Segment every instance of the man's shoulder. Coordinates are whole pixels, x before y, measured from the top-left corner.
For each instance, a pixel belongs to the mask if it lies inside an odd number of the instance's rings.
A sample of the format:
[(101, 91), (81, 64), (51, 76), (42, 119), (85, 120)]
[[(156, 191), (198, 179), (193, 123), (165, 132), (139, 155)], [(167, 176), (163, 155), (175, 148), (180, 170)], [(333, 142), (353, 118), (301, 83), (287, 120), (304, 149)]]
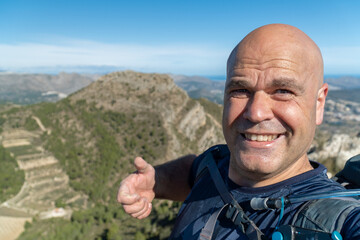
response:
[(209, 148), (197, 157), (194, 161), (192, 165), (191, 172), (191, 179), (194, 183), (197, 177), (197, 176), (202, 170), (206, 165), (207, 164), (203, 161), (205, 157), (209, 154), (211, 154), (215, 161), (217, 165), (221, 162), (229, 160), (230, 152), (227, 145), (225, 144), (218, 144), (220, 145), (215, 145)]
[(325, 166), (319, 163), (311, 161), (311, 165), (313, 166), (313, 169), (304, 173), (298, 175), (286, 180), (291, 187), (293, 194), (297, 195), (310, 194), (315, 194), (323, 192), (340, 191), (345, 189), (341, 184), (329, 178), (327, 174), (327, 170)]
[(215, 158), (221, 158), (226, 156), (230, 154), (229, 148), (228, 148), (227, 144), (217, 144), (219, 145), (214, 145), (210, 147), (197, 157), (199, 159), (204, 158), (207, 154), (211, 153), (213, 154)]

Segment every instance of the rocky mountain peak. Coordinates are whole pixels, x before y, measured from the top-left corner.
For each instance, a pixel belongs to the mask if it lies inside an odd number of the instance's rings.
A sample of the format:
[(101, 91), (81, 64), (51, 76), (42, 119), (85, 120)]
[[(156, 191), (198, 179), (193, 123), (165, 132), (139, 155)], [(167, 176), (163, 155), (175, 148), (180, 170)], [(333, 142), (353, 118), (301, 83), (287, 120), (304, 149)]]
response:
[(107, 109), (118, 110), (146, 110), (157, 111), (158, 109), (165, 110), (170, 108), (172, 111), (176, 111), (178, 107), (189, 99), (185, 91), (177, 87), (169, 76), (164, 74), (149, 74), (130, 71), (126, 71), (122, 72), (117, 72), (105, 75), (90, 85), (72, 96), (72, 99), (85, 99), (89, 101), (95, 101), (99, 107), (101, 106)]
[[(89, 104), (94, 103), (96, 107), (109, 111), (119, 112), (131, 115), (136, 115), (136, 118), (147, 118), (149, 113), (154, 114), (160, 118), (169, 138), (169, 144), (167, 150), (167, 157), (172, 158), (191, 151), (200, 152), (211, 145), (224, 142), (221, 129), (221, 124), (217, 116), (212, 116), (205, 108), (200, 101), (191, 99), (184, 90), (175, 85), (174, 81), (170, 76), (163, 74), (155, 74), (141, 73), (130, 71), (125, 71), (108, 74), (100, 78), (95, 82), (78, 92), (70, 96), (70, 100), (74, 103), (80, 100), (84, 100)], [(220, 115), (222, 106), (209, 102), (207, 106), (212, 106)]]

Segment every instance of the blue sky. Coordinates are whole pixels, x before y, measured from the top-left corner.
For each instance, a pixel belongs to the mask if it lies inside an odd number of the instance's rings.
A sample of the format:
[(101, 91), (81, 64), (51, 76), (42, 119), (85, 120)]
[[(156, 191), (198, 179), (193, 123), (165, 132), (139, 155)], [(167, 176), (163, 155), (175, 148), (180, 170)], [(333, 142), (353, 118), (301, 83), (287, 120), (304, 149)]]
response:
[(36, 69), (57, 68), (60, 72), (70, 66), (99, 66), (148, 72), (173, 73), (191, 75), (225, 75), (225, 65), (228, 55), (234, 46), (250, 31), (260, 26), (271, 23), (284, 23), (296, 26), (309, 35), (319, 46), (323, 53), (325, 64), (325, 73), (333, 75), (360, 75), (360, 1), (353, 0), (343, 1), (322, 0), (314, 1), (303, 0), (295, 1), (266, 0), (262, 1), (211, 1), (192, 1), (182, 0), (152, 1), (90, 0), (84, 1), (50, 0), (0, 0), (0, 70), (29, 71)]

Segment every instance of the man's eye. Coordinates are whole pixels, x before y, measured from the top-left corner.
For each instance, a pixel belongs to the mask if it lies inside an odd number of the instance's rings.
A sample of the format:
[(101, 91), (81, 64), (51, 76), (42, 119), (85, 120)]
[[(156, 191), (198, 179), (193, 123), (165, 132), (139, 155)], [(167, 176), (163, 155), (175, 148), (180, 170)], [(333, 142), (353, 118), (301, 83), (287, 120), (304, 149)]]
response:
[(230, 91), (232, 93), (248, 93), (250, 92), (246, 89), (235, 89)]
[(245, 96), (249, 94), (250, 92), (246, 89), (236, 89), (232, 90), (229, 92), (231, 96), (236, 97), (241, 96)]
[(276, 93), (281, 94), (293, 94), (293, 92), (289, 90), (285, 89), (280, 89), (276, 90)]
[(294, 92), (291, 91), (286, 89), (278, 89), (277, 91), (276, 89), (274, 96), (273, 94), (274, 98), (275, 98), (279, 100), (288, 100), (292, 99), (295, 95), (294, 96)]

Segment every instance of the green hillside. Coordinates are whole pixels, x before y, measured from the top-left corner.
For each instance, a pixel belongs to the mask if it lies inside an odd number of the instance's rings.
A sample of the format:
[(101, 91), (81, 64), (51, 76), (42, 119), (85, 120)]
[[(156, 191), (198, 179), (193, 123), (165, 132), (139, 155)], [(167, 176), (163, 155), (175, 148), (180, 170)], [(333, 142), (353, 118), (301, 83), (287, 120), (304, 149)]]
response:
[(121, 180), (134, 170), (133, 163), (134, 156), (141, 156), (152, 164), (158, 164), (181, 154), (200, 153), (204, 148), (222, 140), (219, 120), (221, 115), (221, 107), (203, 99), (198, 101), (191, 99), (165, 75), (128, 72), (111, 74), (67, 98), (55, 103), (42, 103), (12, 110), (6, 113), (4, 128), (8, 131), (12, 129), (25, 129), (31, 132), (39, 132), (40, 130), (32, 116), (37, 116), (46, 129), (40, 136), (41, 145), (57, 159), (69, 178), (69, 185), (76, 191), (87, 195), (89, 203), (87, 208), (79, 208), (72, 204), (66, 204), (66, 194), (59, 198), (54, 203), (56, 207), (72, 208), (73, 212), (70, 219), (54, 218), (43, 221), (35, 216), (33, 222), (26, 224), (26, 230), (18, 239), (165, 239), (169, 236), (173, 222), (180, 207), (180, 203), (167, 201), (155, 201), (153, 213), (144, 220), (131, 219), (116, 201), (117, 191)]
[(18, 167), (14, 157), (11, 156), (8, 151), (1, 146), (0, 147), (0, 199), (0, 203), (10, 198), (18, 193), (24, 181), (24, 172), (18, 169)]

